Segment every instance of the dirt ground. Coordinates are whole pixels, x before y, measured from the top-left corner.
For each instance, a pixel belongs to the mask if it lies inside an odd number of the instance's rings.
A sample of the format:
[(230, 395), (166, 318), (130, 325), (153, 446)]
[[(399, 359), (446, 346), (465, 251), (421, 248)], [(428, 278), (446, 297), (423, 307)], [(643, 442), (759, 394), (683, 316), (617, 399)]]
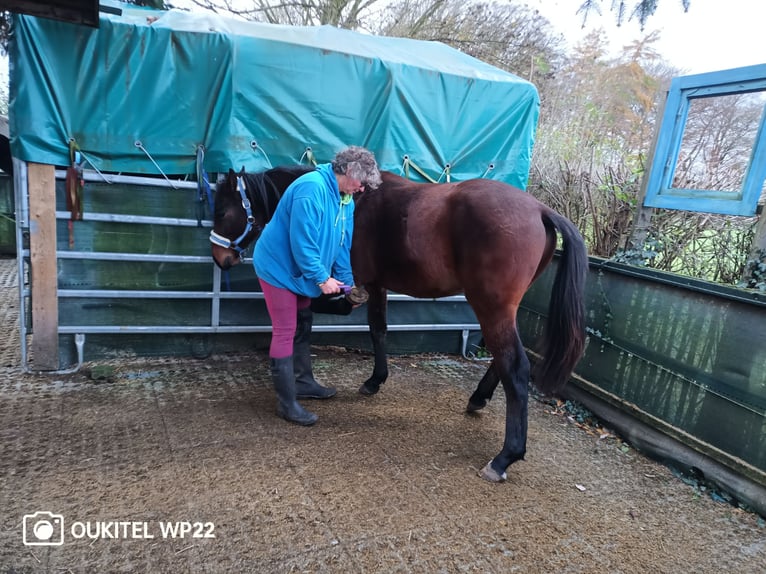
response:
[[(34, 375), (21, 373), (17, 335), (18, 301), (13, 268), (0, 277), (0, 313), (8, 333), (0, 348), (0, 573), (41, 572), (317, 572), (656, 573), (766, 573), (766, 523), (760, 517), (717, 501), (675, 477), (669, 469), (649, 460), (604, 429), (580, 425), (563, 409), (539, 400), (531, 400), (527, 459), (512, 466), (505, 484), (488, 484), (475, 474), (502, 446), (505, 402), (501, 392), (481, 416), (465, 415), (465, 404), (486, 365), (451, 356), (393, 357), (390, 380), (374, 398), (360, 396), (356, 389), (372, 369), (369, 355), (332, 348), (315, 348), (317, 378), (340, 389), (336, 399), (304, 403), (321, 417), (315, 428), (302, 428), (277, 419), (264, 355), (258, 352), (202, 359), (129, 359), (102, 364), (115, 368), (107, 380), (90, 379), (85, 370), (73, 375)], [(36, 538), (45, 517), (53, 525), (51, 538)]]

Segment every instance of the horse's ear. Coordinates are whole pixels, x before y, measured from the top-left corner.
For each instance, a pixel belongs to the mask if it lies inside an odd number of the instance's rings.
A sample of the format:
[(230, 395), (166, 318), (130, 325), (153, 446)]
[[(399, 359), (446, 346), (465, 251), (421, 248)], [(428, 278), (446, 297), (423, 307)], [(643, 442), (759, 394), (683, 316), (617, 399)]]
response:
[(243, 166), (240, 173), (241, 176), (244, 176), (246, 172), (245, 171), (245, 167)]
[(234, 172), (233, 168), (229, 168), (228, 175), (230, 177), (235, 176), (235, 172)]

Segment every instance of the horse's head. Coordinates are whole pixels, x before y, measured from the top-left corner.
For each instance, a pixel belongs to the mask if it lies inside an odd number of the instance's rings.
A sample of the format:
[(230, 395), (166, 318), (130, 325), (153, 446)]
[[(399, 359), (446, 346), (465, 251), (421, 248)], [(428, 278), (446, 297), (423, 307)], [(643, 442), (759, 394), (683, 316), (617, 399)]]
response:
[(266, 224), (271, 218), (282, 195), (290, 184), (300, 176), (315, 168), (299, 165), (290, 167), (281, 166), (257, 173), (245, 173), (244, 168), (238, 173), (230, 169), (224, 180), (218, 183), (215, 196), (213, 229), (210, 234), (212, 256), (215, 262), (224, 271), (241, 262), (247, 247), (258, 239)]
[(230, 169), (224, 180), (218, 183), (215, 196), (213, 229), (210, 234), (212, 256), (215, 262), (223, 271), (241, 262), (246, 248), (260, 235), (266, 222), (267, 215), (262, 207), (255, 206), (250, 191), (247, 186), (244, 168), (239, 174)]

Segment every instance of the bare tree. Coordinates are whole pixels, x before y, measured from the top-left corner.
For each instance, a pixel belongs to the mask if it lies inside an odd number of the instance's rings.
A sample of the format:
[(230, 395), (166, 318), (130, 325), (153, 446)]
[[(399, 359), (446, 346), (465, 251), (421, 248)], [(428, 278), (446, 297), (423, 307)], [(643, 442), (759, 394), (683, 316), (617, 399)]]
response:
[[(237, 15), (245, 19), (292, 25), (319, 25), (326, 24), (351, 29), (363, 28), (374, 23), (366, 21), (365, 15), (381, 10), (388, 4), (386, 0), (253, 0), (249, 5), (242, 0), (186, 0), (192, 4), (211, 12)], [(660, 0), (635, 0), (628, 19), (637, 18), (643, 28), (646, 21), (655, 11)], [(0, 11), (0, 51), (6, 55), (9, 42), (13, 10)], [(584, 24), (589, 13), (593, 11), (600, 13), (602, 0), (584, 0), (573, 13), (582, 15)], [(175, 7), (173, 1), (157, 0), (125, 0), (126, 2), (158, 9), (169, 9)], [(610, 0), (611, 8), (617, 15), (618, 24), (623, 22), (628, 9), (624, 0)], [(691, 0), (680, 0), (684, 10), (688, 10)], [(435, 7), (442, 3), (441, 0), (431, 0), (431, 4)], [(577, 0), (573, 0), (573, 7)]]
[(692, 99), (674, 177), (674, 186), (695, 189), (712, 189), (724, 191), (739, 191), (746, 171), (751, 150), (754, 146), (763, 106), (761, 94), (741, 94)]
[[(724, 96), (693, 99), (691, 104), (671, 185), (676, 188), (738, 192), (742, 186), (757, 133), (763, 108), (761, 94), (737, 94)], [(649, 232), (649, 239), (656, 254), (650, 264), (656, 268), (728, 284), (738, 284), (746, 269), (748, 254), (754, 239), (757, 217), (741, 217), (663, 210), (656, 210)]]
[(364, 28), (364, 15), (370, 11), (375, 4), (383, 4), (383, 0), (286, 0), (282, 1), (262, 0), (253, 0), (249, 2), (226, 0), (190, 0), (194, 5), (216, 13), (222, 13), (239, 16), (245, 19), (273, 23), (292, 25), (330, 25), (350, 29)]
[(539, 85), (551, 76), (564, 59), (564, 39), (553, 31), (550, 22), (537, 12), (522, 4), (502, 4), (494, 2), (466, 2), (459, 0), (401, 0), (391, 5), (383, 14), (383, 21), (377, 32), (382, 35), (398, 36), (445, 43), (481, 60), (525, 78)]
[[(658, 105), (677, 72), (663, 63), (652, 46), (659, 38), (653, 33), (625, 47), (620, 58), (608, 59), (602, 32), (596, 30), (577, 46), (567, 67), (561, 70), (544, 103), (530, 181), (530, 191), (567, 215), (579, 225), (587, 239), (591, 253), (716, 282), (738, 284), (747, 263), (749, 248), (754, 236), (756, 219), (657, 209), (653, 213), (646, 240), (638, 252), (623, 251), (631, 222), (638, 208), (640, 184), (645, 175), (648, 152), (657, 122)], [(692, 103), (674, 175), (674, 186), (689, 189), (713, 189), (736, 192), (740, 190), (762, 114), (763, 100), (759, 93), (695, 99)], [(761, 262), (751, 256), (756, 266)]]
[[(384, 6), (388, 3), (381, 0), (300, 0), (295, 2), (288, 0), (252, 0), (251, 5), (239, 0), (190, 0), (193, 4), (214, 12), (235, 14), (247, 19), (286, 24), (305, 25), (328, 24), (348, 28), (355, 28), (362, 22), (365, 11), (375, 5)], [(609, 10), (615, 13), (618, 26), (626, 20), (638, 19), (642, 30), (647, 20), (655, 13), (660, 0), (610, 0)], [(584, 25), (591, 12), (601, 13), (604, 0), (582, 0), (578, 8), (575, 0), (572, 0), (573, 15), (582, 15)], [(137, 0), (157, 7), (163, 5), (163, 0)], [(692, 0), (677, 0), (684, 11), (688, 11)], [(430, 4), (435, 8), (442, 4), (441, 0), (431, 0)], [(170, 6), (173, 2), (164, 2), (165, 6)]]
[[(636, 19), (639, 22), (642, 32), (647, 21), (656, 11), (660, 0), (634, 0), (629, 4), (624, 0), (610, 0), (610, 10), (616, 14), (617, 25), (621, 25), (626, 20)], [(590, 13), (595, 12), (601, 15), (601, 6), (604, 0), (583, 0), (577, 12), (578, 14), (582, 15), (584, 26)], [(678, 0), (685, 13), (689, 9), (691, 2), (690, 0)]]
[(653, 34), (626, 48), (622, 57), (614, 59), (607, 56), (607, 43), (602, 31), (598, 30), (588, 35), (576, 48), (567, 66), (560, 71), (544, 99), (530, 182), (530, 191), (548, 204), (568, 215), (585, 234), (591, 254), (610, 258), (617, 253), (629, 231), (645, 166), (645, 154), (650, 145), (660, 86), (668, 82), (668, 78), (654, 76), (647, 71), (655, 65), (658, 57), (652, 46), (659, 38)]

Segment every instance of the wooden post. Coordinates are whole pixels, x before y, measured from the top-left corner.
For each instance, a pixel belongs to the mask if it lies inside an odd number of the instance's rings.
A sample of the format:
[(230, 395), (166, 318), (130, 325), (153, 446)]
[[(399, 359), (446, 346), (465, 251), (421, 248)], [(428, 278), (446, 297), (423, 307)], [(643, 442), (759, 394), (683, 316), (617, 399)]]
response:
[(657, 144), (664, 114), (667, 97), (667, 91), (663, 99), (658, 108), (655, 130), (647, 159), (647, 163), (645, 171), (643, 175), (641, 185), (637, 199), (637, 205), (632, 227), (626, 243), (625, 250), (633, 252), (633, 258), (642, 259), (634, 254), (643, 252), (644, 247), (648, 233), (654, 209), (643, 205), (646, 196), (650, 172), (656, 151)]
[(764, 199), (757, 207), (756, 213), (758, 214), (759, 218), (751, 251), (752, 256), (761, 251), (766, 251), (766, 196)]
[[(766, 206), (762, 203), (757, 206), (757, 213), (760, 219), (756, 225), (755, 235), (748, 258), (749, 261), (757, 260), (766, 262)], [(752, 270), (746, 269), (743, 279), (746, 282), (754, 277)]]
[(56, 251), (55, 180), (55, 168), (51, 165), (28, 163), (30, 250), (31, 267), (30, 273), (32, 312), (32, 357), (35, 368), (41, 370), (57, 370), (59, 366), (58, 339), (57, 261)]

